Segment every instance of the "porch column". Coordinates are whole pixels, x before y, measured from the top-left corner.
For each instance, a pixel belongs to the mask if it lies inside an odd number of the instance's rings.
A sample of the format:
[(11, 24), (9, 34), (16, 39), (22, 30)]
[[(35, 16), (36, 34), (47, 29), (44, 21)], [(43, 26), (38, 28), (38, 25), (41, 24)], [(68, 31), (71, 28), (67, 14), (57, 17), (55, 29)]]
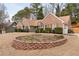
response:
[(54, 25), (52, 23), (52, 31), (54, 29)]
[(28, 25), (28, 29), (30, 30), (30, 25)]
[(52, 25), (52, 30), (56, 28), (56, 24), (52, 24), (51, 27)]
[(5, 28), (2, 29), (2, 34), (6, 33), (5, 32)]
[(68, 25), (63, 23), (63, 34), (68, 34)]
[(2, 30), (2, 34), (6, 33), (5, 32), (5, 30)]
[(45, 24), (43, 27), (44, 31), (45, 29)]

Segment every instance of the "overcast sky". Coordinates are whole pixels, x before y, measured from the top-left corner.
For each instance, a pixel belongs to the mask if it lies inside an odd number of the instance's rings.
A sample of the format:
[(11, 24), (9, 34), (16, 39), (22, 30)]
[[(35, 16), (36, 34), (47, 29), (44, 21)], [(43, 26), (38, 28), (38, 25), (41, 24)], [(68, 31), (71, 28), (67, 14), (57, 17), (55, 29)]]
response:
[(5, 3), (5, 5), (9, 14), (10, 18), (10, 20), (12, 16), (17, 13), (17, 12), (25, 7), (27, 7), (31, 4), (27, 3)]

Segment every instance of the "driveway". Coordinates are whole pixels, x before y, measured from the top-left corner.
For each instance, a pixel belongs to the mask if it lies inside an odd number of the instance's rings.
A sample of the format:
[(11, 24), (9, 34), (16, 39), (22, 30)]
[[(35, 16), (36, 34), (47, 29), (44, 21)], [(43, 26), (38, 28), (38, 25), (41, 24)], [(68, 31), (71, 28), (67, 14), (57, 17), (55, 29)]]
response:
[(17, 50), (12, 47), (11, 48), (12, 42), (15, 38), (15, 37), (20, 36), (26, 35), (30, 35), (32, 33), (27, 34), (29, 33), (7, 33), (5, 34), (0, 34), (0, 55), (5, 56), (6, 55), (11, 56), (9, 55), (13, 56), (17, 56), (15, 55), (19, 56), (17, 55), (22, 56), (32, 55), (35, 56), (33, 55), (38, 56), (36, 55), (47, 56), (45, 55), (50, 56), (48, 55), (53, 56), (61, 56), (59, 55), (64, 56), (64, 55), (68, 56), (67, 55), (69, 56), (72, 55), (70, 56), (74, 55), (78, 55), (79, 57), (79, 36), (75, 35), (71, 35), (65, 36), (68, 40), (69, 41), (65, 44), (57, 47), (54, 47), (49, 49), (35, 50)]

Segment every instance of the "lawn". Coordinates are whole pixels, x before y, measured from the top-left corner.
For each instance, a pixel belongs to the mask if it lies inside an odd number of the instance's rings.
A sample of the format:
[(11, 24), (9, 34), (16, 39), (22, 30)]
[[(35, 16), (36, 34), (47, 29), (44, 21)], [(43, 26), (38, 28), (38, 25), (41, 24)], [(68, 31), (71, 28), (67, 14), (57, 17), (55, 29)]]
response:
[[(65, 35), (65, 36), (68, 40), (69, 41), (65, 44), (57, 47), (47, 49), (37, 50), (39, 49), (35, 50), (17, 50), (12, 47), (11, 46), (11, 45), (14, 39), (15, 41), (16, 37), (20, 36), (24, 36), (33, 34), (35, 33), (7, 33), (5, 34), (0, 34), (0, 55), (4, 55), (2, 56), (9, 55), (13, 55), (11, 56), (16, 55), (14, 56), (18, 55), (23, 56), (30, 55), (34, 56), (33, 55), (37, 56), (38, 55), (44, 56), (43, 55), (47, 56), (45, 55), (49, 56), (48, 55), (52, 56), (56, 55), (54, 56), (60, 56), (58, 55), (65, 56), (63, 55), (67, 56), (68, 54), (68, 56), (73, 55), (78, 55), (79, 57), (79, 37), (78, 36), (74, 36), (73, 34), (73, 36)], [(54, 35), (53, 33), (52, 35)], [(49, 35), (50, 35), (50, 34), (49, 33)]]

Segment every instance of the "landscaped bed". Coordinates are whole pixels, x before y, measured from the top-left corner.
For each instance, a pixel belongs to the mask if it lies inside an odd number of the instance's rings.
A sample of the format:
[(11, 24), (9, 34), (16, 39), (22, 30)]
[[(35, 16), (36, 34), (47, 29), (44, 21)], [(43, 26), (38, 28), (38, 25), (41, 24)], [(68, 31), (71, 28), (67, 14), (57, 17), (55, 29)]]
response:
[(67, 40), (68, 39), (65, 39), (63, 35), (55, 35), (41, 34), (32, 34), (30, 35), (23, 36), (17, 37), (16, 36), (16, 40), (13, 41), (12, 47), (17, 48), (15, 49), (20, 49), (24, 50), (29, 49), (43, 49), (50, 48), (64, 44)]

